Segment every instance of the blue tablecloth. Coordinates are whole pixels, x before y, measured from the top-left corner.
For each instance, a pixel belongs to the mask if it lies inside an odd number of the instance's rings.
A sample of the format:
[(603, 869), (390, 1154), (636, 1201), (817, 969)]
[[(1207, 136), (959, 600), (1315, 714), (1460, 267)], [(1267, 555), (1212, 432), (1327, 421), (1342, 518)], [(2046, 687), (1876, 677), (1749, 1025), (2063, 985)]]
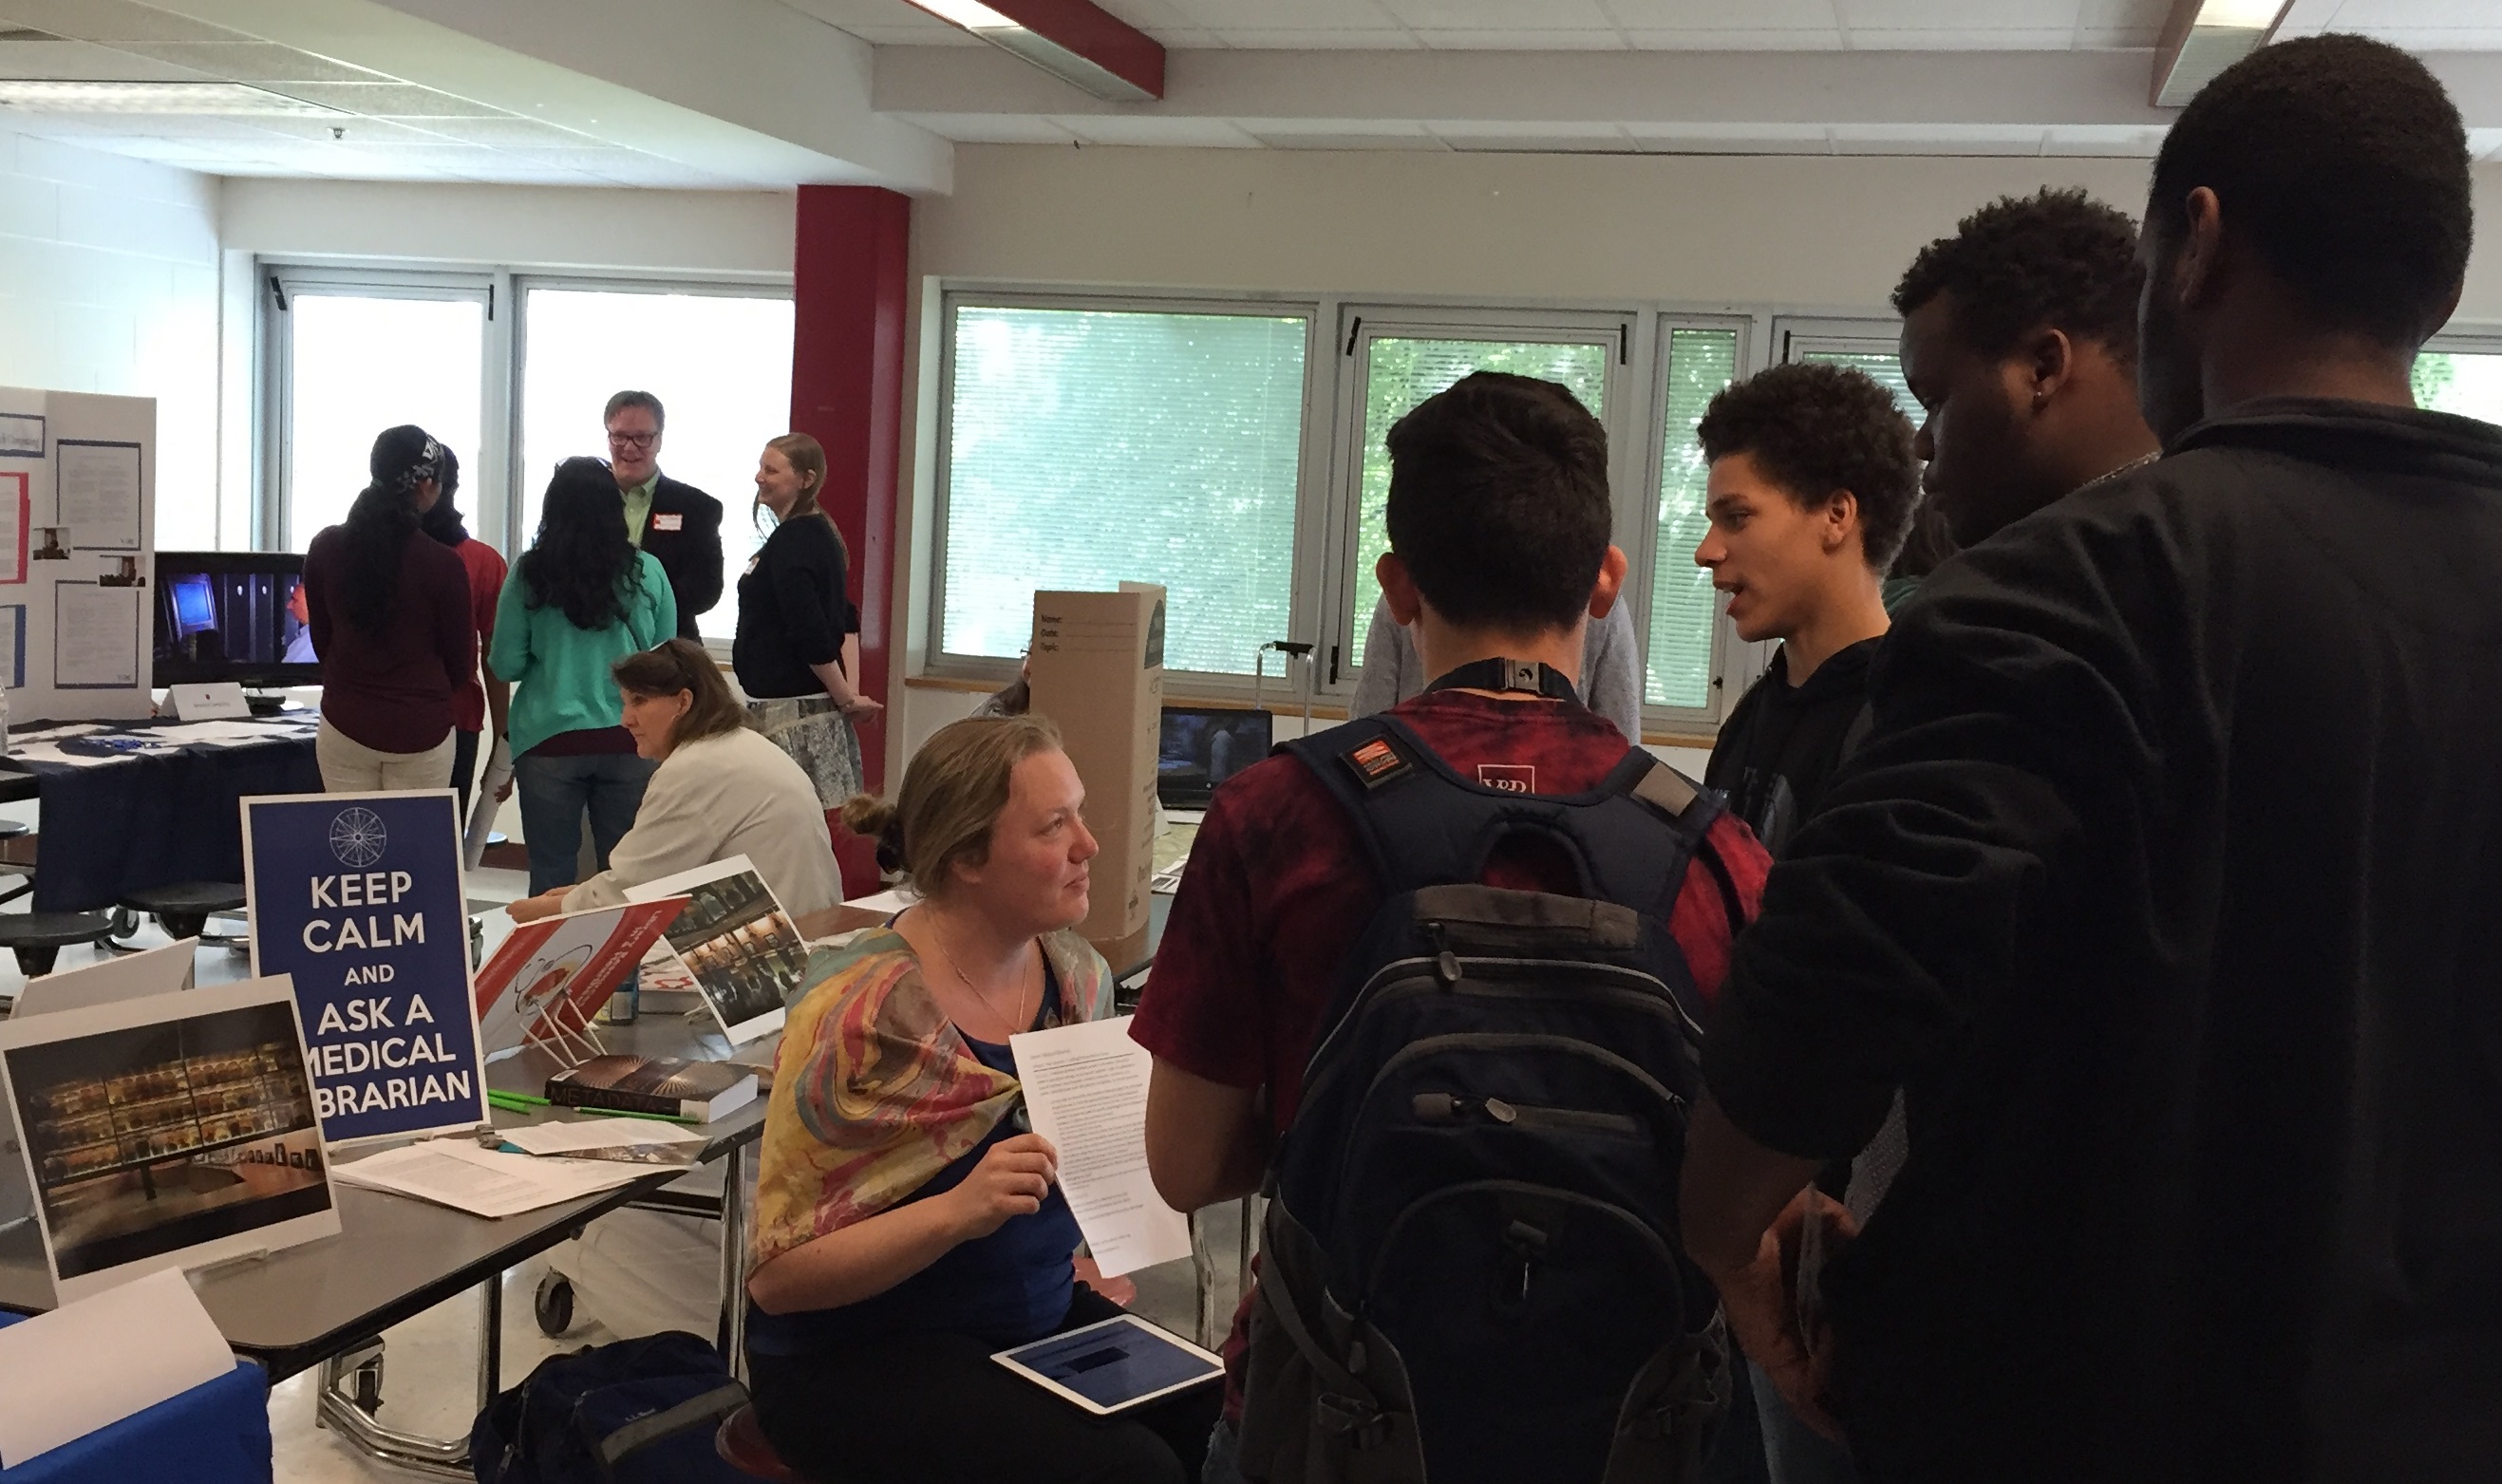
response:
[[(271, 1484), (273, 1469), (265, 1374), (257, 1365), (241, 1361), (225, 1375), (17, 1466), (0, 1468), (0, 1484)], [(0, 1313), (0, 1326), (17, 1323), (22, 1316)]]
[(312, 735), (299, 733), (300, 724), (273, 728), (273, 740), (237, 745), (190, 746), (144, 753), (86, 767), (24, 759), (16, 760), (36, 775), (41, 836), (31, 906), (38, 911), (91, 911), (109, 908), (133, 892), (193, 881), (243, 883), (244, 875), (239, 800), (249, 795), (321, 792)]

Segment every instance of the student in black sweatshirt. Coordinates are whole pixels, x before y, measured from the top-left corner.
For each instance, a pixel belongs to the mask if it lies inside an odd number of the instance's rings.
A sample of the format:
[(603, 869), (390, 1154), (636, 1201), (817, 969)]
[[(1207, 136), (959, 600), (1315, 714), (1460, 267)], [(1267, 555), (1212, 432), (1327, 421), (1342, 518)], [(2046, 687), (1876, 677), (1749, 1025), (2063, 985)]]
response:
[[(1735, 1329), (1805, 1414), (1843, 1429), (1871, 1480), (2486, 1480), (2502, 1438), (2502, 1142), (2493, 1115), (2501, 996), (2502, 777), (2490, 764), (2502, 689), (2480, 683), (2502, 659), (2502, 430), (2413, 407), (2411, 363), (2458, 301), (2473, 237), (2467, 138), (2457, 111), (2422, 64), (2383, 43), (2335, 34), (2264, 47), (2211, 82), (2173, 124), (2155, 163), (2141, 253), (2140, 400), (2166, 455), (2013, 523), (1940, 569), (1889, 636), (1870, 681), (1875, 726), (1775, 872), (1718, 1007), (1684, 1172), (1683, 1237), (1718, 1282)], [(1772, 1223), (1822, 1163), (1857, 1152), (1902, 1092), (1910, 1156), (1883, 1204), (1824, 1273), (1831, 1348), (1809, 1358)]]
[(821, 500), (828, 466), (821, 445), (807, 434), (792, 433), (772, 440), (761, 455), (757, 479), (756, 515), (771, 511), (777, 525), (738, 583), (739, 616), (732, 648), (732, 666), (760, 728), (794, 758), (809, 775), (826, 809), (835, 809), (864, 787), (856, 723), (878, 715), (883, 706), (857, 690), (849, 633), (857, 628), (847, 591), (847, 547)]
[(1864, 710), (1868, 665), (1888, 624), (1880, 585), (1910, 530), (1919, 477), (1911, 428), (1885, 388), (1857, 369), (1819, 363), (1776, 365), (1717, 394), (1697, 428), (1708, 465), (1706, 535), (1694, 558), (1709, 571), (1741, 639), (1782, 643), (1766, 675), (1741, 698), (1720, 730), (1705, 777), (1777, 860), (1796, 826), (1813, 811)]

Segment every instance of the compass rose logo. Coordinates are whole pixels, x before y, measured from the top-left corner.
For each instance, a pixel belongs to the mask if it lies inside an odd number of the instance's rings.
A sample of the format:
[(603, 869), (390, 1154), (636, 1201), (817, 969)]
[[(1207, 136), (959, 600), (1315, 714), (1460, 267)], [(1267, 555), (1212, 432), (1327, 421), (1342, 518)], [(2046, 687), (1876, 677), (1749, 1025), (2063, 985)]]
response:
[(388, 832), (381, 818), (366, 808), (352, 805), (335, 816), (328, 832), (328, 843), (335, 857), (345, 865), (355, 868), (369, 867), (381, 861), (388, 845)]

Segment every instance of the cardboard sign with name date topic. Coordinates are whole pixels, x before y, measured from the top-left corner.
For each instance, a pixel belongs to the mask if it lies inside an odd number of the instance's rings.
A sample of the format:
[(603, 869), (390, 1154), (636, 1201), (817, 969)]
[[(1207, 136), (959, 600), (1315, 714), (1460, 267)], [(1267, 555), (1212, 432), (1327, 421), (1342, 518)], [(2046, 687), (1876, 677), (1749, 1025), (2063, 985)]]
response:
[(182, 722), (250, 718), (251, 711), (242, 687), (237, 682), (176, 685), (169, 688), (167, 704), (171, 715)]

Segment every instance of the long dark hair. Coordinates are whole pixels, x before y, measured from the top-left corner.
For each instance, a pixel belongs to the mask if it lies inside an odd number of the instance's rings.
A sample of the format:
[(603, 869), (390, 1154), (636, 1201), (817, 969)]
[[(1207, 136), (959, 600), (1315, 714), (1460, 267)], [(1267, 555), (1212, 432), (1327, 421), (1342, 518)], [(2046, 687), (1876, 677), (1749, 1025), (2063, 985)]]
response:
[(369, 458), (370, 482), (356, 497), (343, 524), (348, 566), (342, 603), (351, 623), (369, 633), (382, 633), (392, 619), (407, 540), (420, 529), (420, 518), (411, 501), (418, 485), (436, 477), (443, 450), (422, 427), (403, 425), (385, 430), (375, 441)]
[(629, 577), (638, 577), (638, 555), (626, 530), (623, 498), (606, 461), (579, 455), (559, 462), (545, 493), (536, 539), (514, 568), (524, 582), (527, 607), (558, 607), (576, 627), (593, 632), (622, 622), (626, 615), (624, 589)]
[(459, 465), (455, 452), (448, 445), (441, 450), (437, 475), (438, 494), (436, 503), (420, 517), (421, 528), (429, 536), (444, 546), (456, 548), (470, 538), (456, 500), (459, 484)]

